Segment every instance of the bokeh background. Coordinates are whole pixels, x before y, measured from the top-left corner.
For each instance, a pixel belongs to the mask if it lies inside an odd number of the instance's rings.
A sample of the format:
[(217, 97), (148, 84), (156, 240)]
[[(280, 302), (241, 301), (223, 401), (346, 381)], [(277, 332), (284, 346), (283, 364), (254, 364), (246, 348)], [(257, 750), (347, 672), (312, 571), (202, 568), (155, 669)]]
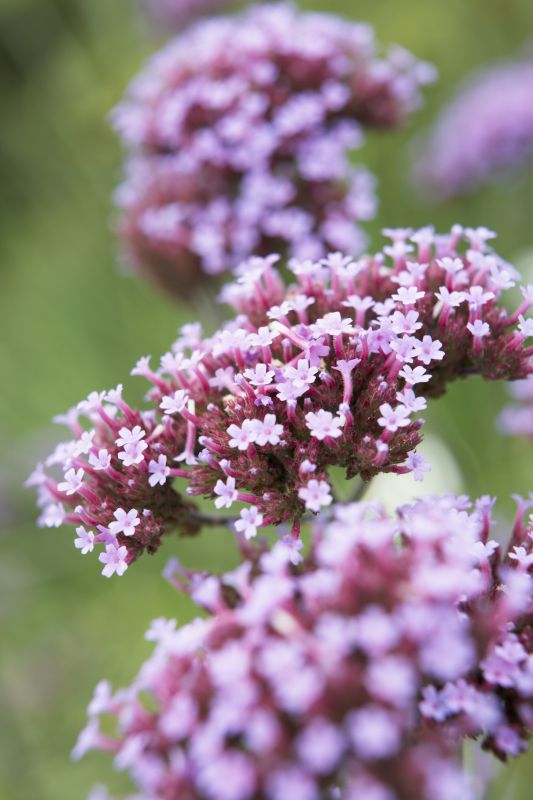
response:
[[(109, 388), (124, 380), (131, 395), (141, 397), (142, 381), (127, 376), (139, 355), (165, 352), (179, 325), (196, 317), (194, 308), (176, 307), (150, 287), (127, 276), (119, 263), (113, 238), (111, 193), (120, 173), (120, 151), (105, 117), (145, 58), (160, 42), (138, 14), (133, 0), (0, 0), (0, 89), (2, 100), (0, 134), (0, 632), (0, 800), (75, 800), (86, 797), (89, 787), (102, 779), (118, 792), (125, 786), (103, 757), (91, 755), (75, 766), (68, 759), (94, 685), (104, 675), (118, 685), (128, 683), (150, 648), (142, 637), (151, 617), (165, 615), (187, 620), (194, 610), (159, 577), (167, 557), (177, 551), (183, 559), (217, 568), (228, 566), (234, 557), (223, 536), (215, 531), (188, 545), (172, 539), (153, 559), (143, 559), (125, 579), (106, 580), (74, 550), (70, 529), (36, 530), (33, 494), (22, 489), (23, 478), (62, 434), (49, 420), (95, 389)], [(318, 0), (300, 5), (335, 12), (373, 23), (382, 42), (399, 42), (438, 66), (441, 80), (426, 92), (427, 104), (403, 131), (376, 135), (357, 154), (379, 177), (380, 215), (368, 231), (378, 246), (380, 226), (432, 224), (444, 229), (455, 222), (497, 229), (499, 252), (533, 276), (533, 165), (501, 183), (482, 188), (469, 197), (433, 206), (413, 190), (409, 180), (410, 142), (429, 125), (459, 82), (470, 70), (520, 52), (533, 42), (533, 2), (524, 0)], [(532, 490), (533, 450), (531, 443), (509, 440), (495, 432), (494, 417), (505, 401), (504, 387), (474, 381), (457, 385), (432, 407), (427, 427), (436, 461), (431, 487), (499, 495), (498, 514), (503, 520), (512, 513), (511, 493)], [(531, 796), (533, 761), (525, 755), (495, 780), (489, 800), (525, 800)], [(414, 488), (398, 477), (380, 488), (389, 499)]]

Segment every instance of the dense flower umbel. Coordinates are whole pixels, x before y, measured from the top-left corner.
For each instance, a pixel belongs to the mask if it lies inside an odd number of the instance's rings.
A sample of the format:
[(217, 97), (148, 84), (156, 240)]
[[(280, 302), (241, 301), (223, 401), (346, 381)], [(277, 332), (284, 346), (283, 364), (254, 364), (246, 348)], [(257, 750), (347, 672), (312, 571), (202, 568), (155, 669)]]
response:
[(155, 23), (166, 31), (178, 31), (191, 22), (201, 17), (218, 11), (235, 4), (232, 0), (144, 0), (144, 5), (146, 12)]
[(517, 381), (509, 386), (509, 390), (513, 398), (520, 404), (514, 404), (504, 409), (501, 414), (499, 420), (499, 426), (502, 431), (509, 435), (533, 438), (533, 376), (525, 380)]
[[(229, 509), (237, 501), (247, 504), (235, 526), (243, 538), (253, 538), (258, 527), (292, 520), (296, 536), (301, 517), (333, 502), (327, 468), (340, 465), (349, 477), (360, 476), (365, 482), (380, 472), (412, 472), (419, 478), (427, 466), (415, 450), (421, 439), (421, 420), (412, 417), (426, 407), (426, 396), (441, 395), (449, 381), (476, 373), (488, 379), (520, 379), (529, 374), (532, 348), (524, 345), (532, 321), (523, 316), (533, 302), (533, 287), (523, 289), (524, 301), (514, 314), (508, 314), (498, 303), (500, 292), (514, 283), (515, 271), (487, 247), (487, 229), (462, 231), (457, 225), (448, 235), (436, 235), (432, 229), (389, 231), (394, 243), (379, 254), (354, 261), (335, 253), (320, 262), (289, 262), (296, 283), (287, 289), (273, 265), (276, 257), (254, 258), (243, 266), (241, 278), (223, 292), (240, 314), (209, 339), (201, 339), (199, 326), (188, 326), (155, 372), (143, 357), (133, 371), (154, 384), (148, 396), (154, 407), (145, 413), (129, 409), (115, 394), (92, 396), (82, 405), (96, 422), (96, 434), (81, 429), (74, 413), (71, 420), (77, 440), (59, 448), (49, 461), (64, 466), (65, 480), (57, 484), (38, 472), (33, 480), (42, 484), (43, 524), (60, 525), (67, 503), (75, 509), (66, 520), (101, 532), (95, 539), (109, 545), (112, 559), (116, 558), (115, 541), (105, 538), (117, 532), (130, 561), (145, 547), (157, 548), (161, 531), (175, 522), (188, 519), (181, 501), (169, 486), (173, 475), (189, 478), (188, 493), (213, 497), (217, 508)], [(81, 533), (77, 546), (84, 551), (92, 549), (93, 540), (84, 545), (88, 533)], [(114, 404), (115, 417), (103, 408), (106, 401)]]
[(444, 109), (428, 143), (425, 157), (415, 165), (420, 177), (429, 190), (445, 197), (468, 191), (506, 170), (518, 167), (533, 155), (533, 59), (520, 62), (508, 63), (482, 71), (467, 83), (454, 100)]
[[(320, 798), (414, 800), (467, 800), (473, 795), (457, 761), (457, 741), (465, 735), (482, 736), (484, 745), (504, 758), (522, 752), (533, 721), (532, 595), (530, 574), (533, 561), (531, 530), (523, 520), (527, 504), (522, 500), (508, 555), (501, 557), (498, 544), (489, 539), (491, 499), (482, 498), (472, 510), (466, 497), (440, 496), (400, 508), (392, 519), (377, 505), (363, 504), (337, 507), (333, 520), (316, 528), (310, 555), (296, 568), (293, 550), (282, 541), (259, 559), (259, 574), (250, 579), (246, 564), (222, 581), (233, 590), (231, 606), (224, 605), (224, 591), (211, 597), (218, 614), (177, 629), (174, 621), (157, 619), (146, 635), (157, 647), (130, 688), (113, 694), (107, 681), (100, 683), (89, 707), (90, 720), (72, 753), (76, 758), (93, 748), (114, 752), (116, 769), (129, 770), (143, 797), (188, 800), (316, 800)], [(111, 714), (117, 721), (116, 737), (100, 732), (98, 716)]]
[(361, 126), (388, 128), (400, 124), (419, 102), (419, 86), (430, 77), (430, 69), (401, 49), (393, 49), (384, 60), (376, 55), (372, 29), (328, 15), (300, 13), (290, 4), (269, 3), (251, 8), (235, 18), (219, 18), (198, 23), (158, 53), (132, 84), (124, 101), (114, 110), (113, 121), (127, 149), (126, 181), (116, 194), (122, 213), (119, 229), (128, 261), (174, 293), (181, 296), (204, 273), (214, 274), (230, 269), (252, 254), (278, 251), (299, 257), (321, 257), (330, 249), (361, 253), (364, 236), (355, 222), (375, 215), (374, 178), (365, 170), (351, 166), (347, 154), (362, 143)]

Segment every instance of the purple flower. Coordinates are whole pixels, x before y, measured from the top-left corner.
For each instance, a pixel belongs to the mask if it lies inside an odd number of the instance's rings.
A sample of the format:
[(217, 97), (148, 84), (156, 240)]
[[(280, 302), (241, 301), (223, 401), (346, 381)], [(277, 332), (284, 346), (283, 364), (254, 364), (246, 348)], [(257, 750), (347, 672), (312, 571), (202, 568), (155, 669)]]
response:
[(349, 715), (346, 723), (351, 743), (355, 752), (363, 761), (388, 758), (396, 754), (400, 744), (400, 725), (394, 715), (379, 706), (373, 706), (369, 705)]
[[(94, 531), (94, 547), (115, 544), (128, 548), (128, 564), (145, 551), (154, 552), (167, 532), (196, 533), (203, 518), (173, 487), (173, 477), (185, 478), (187, 495), (209, 497), (219, 509), (229, 509), (238, 501), (255, 510), (251, 518), (232, 519), (231, 529), (243, 534), (240, 546), (262, 526), (291, 522), (295, 536), (305, 512), (315, 513), (332, 503), (330, 468), (339, 466), (349, 478), (358, 476), (365, 482), (381, 472), (412, 473), (419, 480), (428, 467), (415, 452), (421, 440), (422, 421), (414, 416), (425, 409), (428, 398), (442, 394), (450, 381), (476, 373), (487, 379), (524, 379), (531, 372), (533, 351), (517, 326), (532, 302), (528, 289), (514, 314), (504, 310), (493, 278), (512, 269), (485, 243), (491, 234), (485, 229), (454, 229), (444, 236), (431, 230), (388, 232), (396, 243), (407, 236), (409, 254), (388, 256), (385, 251), (356, 260), (335, 253), (318, 261), (292, 259), (287, 266), (295, 282), (287, 287), (273, 265), (276, 257), (252, 258), (223, 293), (236, 315), (210, 337), (203, 338), (199, 326), (188, 326), (152, 371), (146, 358), (136, 368), (151, 385), (146, 410), (131, 409), (120, 391), (92, 395), (64, 418), (73, 431), (73, 439), (58, 446), (30, 481), (37, 487), (41, 524), (55, 527), (64, 521)], [(394, 298), (399, 284), (415, 279), (418, 295), (410, 309)], [(458, 291), (470, 302), (443, 303), (441, 290)], [(58, 481), (47, 474), (58, 467), (66, 477)], [(484, 337), (471, 335), (481, 327)]]
[(298, 496), (304, 503), (306, 509), (317, 513), (321, 507), (330, 505), (332, 502), (332, 497), (330, 491), (330, 486), (328, 482), (321, 480), (311, 479), (303, 486), (298, 491)]
[(99, 554), (99, 561), (104, 564), (104, 568), (102, 570), (102, 574), (106, 577), (111, 577), (115, 572), (118, 576), (122, 576), (128, 567), (127, 557), (128, 551), (125, 546), (119, 546), (112, 544), (107, 544), (104, 553)]
[(121, 508), (115, 510), (114, 515), (115, 519), (108, 526), (111, 533), (116, 536), (122, 532), (125, 536), (134, 536), (136, 532), (136, 527), (140, 525), (141, 521), (138, 516), (138, 513), (134, 508), (127, 512)]
[[(84, 554), (108, 545), (127, 548), (128, 565), (144, 551), (154, 552), (158, 548), (163, 534), (178, 529), (183, 524), (191, 533), (198, 530), (198, 524), (192, 521), (186, 507), (192, 509), (171, 486), (169, 478), (181, 471), (168, 465), (186, 445), (188, 421), (179, 415), (176, 420), (163, 414), (159, 420), (154, 413), (135, 411), (122, 399), (122, 393), (114, 391), (104, 397), (105, 393), (98, 397), (92, 396), (59, 420), (70, 425), (74, 437), (71, 442), (60, 444), (45, 462), (49, 470), (61, 469), (66, 479), (56, 481), (39, 467), (28, 482), (37, 486), (38, 502), (43, 508), (38, 524), (48, 527), (57, 527), (67, 521), (76, 526), (75, 546)], [(134, 448), (143, 444), (137, 458), (122, 458), (127, 448)], [(80, 422), (85, 414), (91, 427), (86, 432)], [(119, 575), (124, 571), (120, 566), (114, 572)]]
[(186, 407), (188, 399), (188, 394), (183, 390), (176, 390), (172, 396), (164, 396), (160, 404), (160, 408), (164, 411), (164, 413), (169, 415), (179, 413)]
[(471, 191), (480, 184), (497, 177), (507, 171), (519, 168), (533, 156), (533, 110), (531, 102), (531, 86), (533, 79), (533, 60), (527, 60), (503, 63), (483, 70), (469, 79), (440, 115), (426, 145), (423, 157), (415, 166), (417, 177), (428, 190), (445, 197)]
[(78, 535), (74, 542), (75, 547), (80, 550), (82, 555), (92, 552), (94, 548), (94, 541), (95, 537), (93, 531), (88, 531), (82, 526), (76, 527), (76, 532)]
[(235, 522), (235, 530), (243, 534), (248, 539), (255, 537), (257, 533), (257, 528), (263, 524), (263, 515), (259, 513), (257, 507), (251, 505), (251, 507), (243, 509), (240, 514), (240, 519)]
[(124, 466), (127, 467), (142, 463), (144, 459), (143, 453), (148, 447), (147, 443), (143, 441), (138, 441), (123, 445), (125, 446), (118, 454), (118, 458), (122, 461)]
[[(177, 629), (170, 620), (155, 620), (147, 637), (157, 642), (153, 656), (144, 664), (131, 687), (111, 695), (109, 685), (101, 683), (89, 710), (94, 716), (76, 754), (95, 747), (118, 754), (114, 766), (127, 769), (143, 798), (196, 797), (208, 800), (297, 799), (316, 800), (323, 796), (397, 798), (407, 784), (411, 800), (472, 797), (456, 746), (463, 738), (475, 737), (501, 758), (515, 757), (525, 750), (533, 721), (533, 672), (531, 650), (533, 595), (530, 584), (518, 607), (510, 575), (520, 569), (504, 554), (505, 574), (493, 548), (482, 571), (472, 553), (483, 543), (492, 524), (488, 505), (446, 495), (420, 500), (390, 516), (374, 504), (337, 505), (333, 516), (316, 527), (308, 555), (297, 564), (283, 539), (269, 551), (257, 548), (253, 570), (209, 579), (211, 596), (218, 595), (217, 613)], [(532, 553), (531, 525), (518, 518), (511, 538), (516, 545)], [(116, 717), (116, 733), (108, 738), (98, 733), (97, 718), (100, 713)], [(443, 677), (453, 664), (453, 679)]]
[(232, 0), (143, 0), (143, 6), (146, 13), (153, 23), (165, 33), (179, 31), (187, 25), (202, 17), (207, 16), (232, 5)]
[(239, 426), (232, 424), (228, 427), (227, 432), (230, 437), (229, 442), (230, 447), (236, 448), (241, 451), (246, 451), (251, 443), (257, 441), (257, 428), (253, 420), (244, 420), (241, 426)]
[(382, 415), (378, 420), (378, 424), (385, 428), (389, 432), (394, 433), (402, 427), (408, 426), (411, 422), (409, 417), (410, 413), (408, 409), (403, 405), (399, 405), (394, 409), (387, 403), (380, 406), (379, 410)]
[(218, 480), (214, 488), (214, 494), (217, 495), (215, 502), (215, 506), (218, 508), (230, 508), (233, 503), (238, 499), (238, 493), (235, 487), (236, 485), (235, 478), (229, 477), (226, 482)]
[(311, 436), (321, 441), (329, 437), (336, 438), (342, 436), (342, 427), (345, 421), (339, 417), (334, 417), (331, 412), (320, 409), (316, 412), (310, 412), (305, 415), (306, 425), (310, 432)]
[(489, 324), (478, 319), (472, 323), (468, 323), (467, 326), (468, 329), (472, 334), (474, 338), (482, 339), (490, 334), (490, 329)]
[(424, 473), (431, 471), (431, 467), (425, 460), (422, 455), (414, 451), (408, 454), (406, 463), (413, 475), (415, 481), (422, 481), (423, 479)]
[(57, 485), (58, 492), (63, 492), (67, 495), (70, 496), (79, 492), (83, 485), (84, 470), (82, 469), (75, 470), (74, 468), (70, 468), (65, 473), (65, 480)]
[(127, 261), (172, 293), (180, 297), (204, 276), (227, 271), (255, 252), (279, 251), (300, 258), (320, 258), (330, 249), (360, 253), (366, 240), (359, 225), (375, 215), (374, 177), (363, 168), (353, 166), (348, 154), (362, 144), (361, 127), (388, 128), (401, 124), (420, 103), (420, 86), (432, 79), (432, 70), (398, 47), (384, 56), (379, 56), (371, 27), (326, 14), (302, 13), (289, 3), (267, 3), (249, 8), (235, 17), (213, 18), (188, 29), (150, 60), (113, 113), (113, 123), (126, 147), (125, 181), (115, 194), (121, 213), (118, 229)]
[(275, 414), (266, 414), (263, 420), (256, 420), (255, 422), (256, 436), (255, 441), (259, 446), (272, 445), (280, 445), (282, 436), (284, 431), (284, 426), (278, 423)]
[(509, 387), (509, 391), (515, 400), (519, 403), (506, 407), (501, 413), (498, 420), (498, 425), (501, 431), (508, 435), (525, 437), (533, 439), (533, 375), (528, 378), (511, 383)]
[(158, 484), (162, 486), (164, 485), (171, 472), (170, 468), (167, 464), (167, 456), (162, 454), (158, 457), (157, 461), (153, 460), (149, 461), (148, 470), (150, 474), (148, 479), (150, 486), (153, 487)]

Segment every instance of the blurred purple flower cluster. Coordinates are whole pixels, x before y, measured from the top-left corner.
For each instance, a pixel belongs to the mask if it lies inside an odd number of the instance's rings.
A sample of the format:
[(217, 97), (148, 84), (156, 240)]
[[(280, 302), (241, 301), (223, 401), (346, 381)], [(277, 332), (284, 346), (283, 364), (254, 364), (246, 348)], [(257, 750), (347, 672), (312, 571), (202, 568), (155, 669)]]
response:
[(533, 439), (533, 376), (529, 378), (511, 383), (509, 387), (509, 391), (516, 403), (505, 408), (502, 412), (499, 419), (499, 427), (506, 435), (525, 437)]
[[(427, 407), (426, 397), (442, 395), (450, 381), (476, 373), (490, 379), (517, 380), (530, 374), (533, 348), (526, 345), (532, 320), (523, 316), (533, 304), (533, 286), (522, 287), (523, 303), (510, 315), (498, 302), (501, 292), (515, 283), (516, 270), (497, 256), (488, 244), (492, 231), (455, 226), (449, 234), (436, 234), (432, 228), (386, 231), (392, 242), (381, 253), (356, 260), (335, 253), (320, 261), (289, 261), (288, 268), (297, 282), (287, 288), (273, 265), (277, 257), (254, 258), (243, 265), (237, 282), (226, 286), (223, 293), (239, 315), (205, 340), (198, 325), (188, 325), (154, 372), (143, 357), (132, 371), (152, 383), (146, 412), (131, 408), (123, 399), (121, 386), (111, 392), (93, 393), (59, 420), (69, 425), (76, 438), (57, 447), (45, 464), (62, 468), (63, 480), (55, 480), (39, 468), (29, 481), (38, 486), (43, 526), (58, 526), (64, 521), (78, 526), (76, 544), (84, 554), (103, 544), (104, 575), (119, 574), (144, 551), (154, 552), (169, 529), (191, 534), (199, 529), (196, 512), (172, 487), (173, 477), (188, 479), (188, 494), (210, 496), (218, 509), (228, 509), (238, 502), (247, 504), (235, 526), (245, 538), (252, 538), (260, 527), (292, 521), (296, 535), (303, 517), (333, 503), (328, 468), (342, 467), (348, 479), (359, 475), (365, 482), (381, 472), (411, 472), (420, 478), (427, 466), (415, 449), (421, 440), (421, 420), (412, 417)], [(89, 430), (79, 424), (82, 414), (90, 421)]]
[(198, 23), (157, 53), (132, 83), (124, 100), (113, 112), (113, 123), (124, 143), (127, 156), (125, 181), (115, 194), (121, 213), (118, 229), (127, 261), (179, 297), (204, 275), (224, 272), (251, 255), (279, 252), (300, 258), (319, 258), (332, 249), (357, 254), (366, 240), (357, 222), (371, 219), (375, 214), (374, 178), (366, 169), (352, 166), (349, 153), (362, 144), (362, 129), (397, 127), (420, 104), (420, 87), (433, 77), (433, 69), (396, 46), (385, 57), (378, 56), (371, 27), (324, 14), (300, 13), (291, 4), (273, 3), (253, 7), (236, 17), (222, 17)]
[[(220, 592), (210, 592), (216, 614), (178, 629), (173, 620), (155, 619), (145, 638), (157, 642), (153, 656), (144, 664), (131, 687), (113, 693), (108, 682), (100, 682), (88, 710), (89, 721), (72, 753), (76, 759), (94, 747), (114, 754), (115, 769), (129, 771), (143, 798), (174, 800), (286, 800), (353, 799), (468, 800), (476, 796), (460, 766), (457, 745), (465, 736), (481, 737), (484, 746), (503, 758), (521, 753), (533, 722), (533, 659), (527, 653), (533, 631), (531, 581), (533, 517), (523, 519), (533, 502), (522, 501), (507, 555), (490, 536), (492, 500), (482, 497), (473, 508), (467, 498), (443, 495), (402, 507), (390, 518), (377, 503), (337, 506), (333, 519), (316, 527), (309, 556), (297, 567), (284, 541), (259, 557), (253, 568), (247, 563), (220, 580)], [(99, 717), (115, 717), (116, 734), (101, 733)], [(223, 587), (232, 601), (225, 605)]]
[(467, 192), (504, 171), (515, 169), (533, 156), (533, 58), (485, 69), (468, 81), (442, 113), (426, 146), (426, 153), (421, 159), (418, 153), (415, 168), (418, 178), (429, 192), (445, 197)]
[(232, 0), (144, 0), (143, 4), (146, 12), (153, 22), (162, 30), (179, 31), (192, 22), (204, 16), (224, 9), (235, 4)]

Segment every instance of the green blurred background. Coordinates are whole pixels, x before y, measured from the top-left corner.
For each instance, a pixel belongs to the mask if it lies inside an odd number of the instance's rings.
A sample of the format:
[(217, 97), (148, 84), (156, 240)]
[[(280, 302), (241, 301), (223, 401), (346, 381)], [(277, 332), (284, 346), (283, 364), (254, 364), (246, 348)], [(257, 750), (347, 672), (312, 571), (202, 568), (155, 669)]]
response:
[[(151, 617), (162, 615), (190, 618), (193, 609), (159, 578), (167, 557), (184, 546), (173, 540), (153, 559), (145, 558), (122, 580), (100, 578), (95, 560), (81, 558), (73, 548), (71, 530), (36, 530), (33, 497), (20, 486), (33, 465), (64, 432), (52, 429), (50, 419), (95, 389), (109, 388), (124, 380), (133, 396), (140, 396), (139, 380), (126, 378), (139, 355), (166, 351), (178, 325), (195, 317), (194, 308), (176, 308), (151, 288), (121, 273), (111, 230), (112, 209), (110, 195), (120, 173), (120, 151), (105, 117), (157, 40), (135, 12), (134, 0), (0, 0), (0, 89), (2, 100), (0, 135), (0, 376), (0, 515), (2, 556), (0, 563), (0, 728), (0, 800), (75, 800), (86, 797), (89, 786), (102, 779), (118, 792), (125, 786), (103, 757), (91, 755), (75, 766), (67, 756), (84, 721), (84, 709), (97, 680), (106, 675), (117, 685), (128, 682), (150, 649), (142, 636)], [(431, 224), (444, 228), (455, 222), (486, 225), (499, 231), (499, 252), (527, 269), (531, 280), (533, 166), (507, 182), (480, 190), (468, 198), (433, 207), (415, 194), (408, 181), (409, 142), (431, 122), (458, 82), (469, 70), (520, 51), (533, 33), (533, 3), (529, 0), (319, 0), (301, 5), (336, 12), (373, 23), (382, 42), (399, 42), (438, 66), (441, 80), (427, 92), (427, 104), (403, 132), (375, 136), (358, 155), (378, 175), (381, 212), (369, 231), (377, 243), (380, 226)], [(533, 451), (529, 443), (505, 439), (494, 432), (493, 418), (504, 402), (504, 387), (473, 381), (456, 386), (433, 406), (426, 430), (445, 442), (457, 464), (465, 492), (499, 494), (501, 518), (512, 513), (511, 492), (527, 493), (532, 487)], [(525, 800), (530, 797), (533, 762), (525, 755), (498, 778), (489, 796), (493, 800)], [(212, 533), (186, 548), (185, 559), (218, 567), (229, 565), (233, 558), (220, 535)]]

